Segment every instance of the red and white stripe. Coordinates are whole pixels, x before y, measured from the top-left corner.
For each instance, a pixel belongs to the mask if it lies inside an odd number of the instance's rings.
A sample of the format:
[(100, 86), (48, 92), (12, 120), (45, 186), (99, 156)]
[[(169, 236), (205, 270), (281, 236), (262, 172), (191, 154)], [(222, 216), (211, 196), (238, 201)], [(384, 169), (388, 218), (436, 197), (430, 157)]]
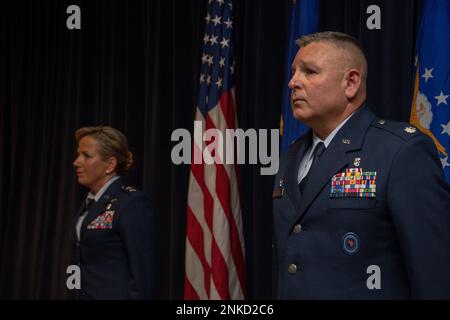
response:
[[(238, 166), (217, 161), (213, 164), (192, 164), (189, 184), (187, 214), (186, 256), (185, 265), (185, 282), (184, 295), (185, 299), (217, 299), (245, 299), (245, 248), (244, 244), (242, 214), (239, 195)], [(218, 105), (211, 109), (205, 117), (197, 109), (196, 120), (203, 122), (203, 131), (213, 128), (221, 131), (224, 138), (226, 129), (236, 129), (237, 125), (234, 101), (234, 90), (223, 92)], [(206, 143), (194, 140), (193, 148), (202, 154)]]

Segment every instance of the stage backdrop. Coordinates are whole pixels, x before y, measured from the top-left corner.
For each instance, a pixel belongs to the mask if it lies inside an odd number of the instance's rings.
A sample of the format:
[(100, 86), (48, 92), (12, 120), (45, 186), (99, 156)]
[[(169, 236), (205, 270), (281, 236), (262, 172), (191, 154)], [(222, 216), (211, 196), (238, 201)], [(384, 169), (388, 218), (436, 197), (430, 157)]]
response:
[[(134, 169), (127, 178), (129, 182), (151, 195), (157, 214), (157, 235), (159, 248), (158, 277), (159, 299), (181, 299), (183, 294), (187, 185), (190, 166), (174, 166), (170, 159), (172, 131), (177, 128), (192, 130), (197, 97), (206, 0), (187, 0), (83, 1), (50, 0), (46, 1), (5, 1), (0, 3), (0, 145), (0, 299), (67, 299), (72, 295), (65, 288), (66, 268), (70, 262), (71, 248), (70, 244), (75, 212), (86, 191), (77, 186), (72, 165), (76, 150), (74, 132), (78, 127), (92, 125), (110, 125), (124, 131), (136, 161)], [(321, 0), (319, 7), (319, 30), (331, 30), (347, 32), (360, 39), (369, 59), (369, 104), (379, 116), (405, 121), (409, 119), (415, 38), (419, 13), (419, 1), (327, 1)], [(235, 19), (236, 94), (239, 125), (243, 128), (278, 128), (281, 110), (287, 40), (288, 34), (290, 0), (235, 0), (234, 5)], [(272, 294), (271, 283), (271, 251), (272, 225), (271, 198), (273, 177), (259, 175), (259, 166), (241, 166), (241, 194), (246, 246), (248, 296), (252, 299), (270, 299)], [(81, 30), (67, 30), (66, 25), (66, 7), (75, 3), (82, 9)], [(373, 3), (381, 8), (381, 30), (367, 30), (366, 25), (366, 8)]]

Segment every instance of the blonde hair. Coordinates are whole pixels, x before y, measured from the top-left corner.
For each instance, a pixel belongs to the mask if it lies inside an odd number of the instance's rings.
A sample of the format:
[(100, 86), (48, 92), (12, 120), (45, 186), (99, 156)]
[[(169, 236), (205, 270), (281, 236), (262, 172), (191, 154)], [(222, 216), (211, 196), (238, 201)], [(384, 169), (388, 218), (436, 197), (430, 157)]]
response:
[(108, 126), (96, 126), (94, 127), (83, 127), (76, 130), (75, 135), (76, 141), (79, 142), (83, 137), (88, 136), (93, 137), (97, 142), (99, 146), (99, 152), (103, 160), (106, 160), (111, 157), (115, 157), (117, 160), (117, 164), (115, 170), (117, 174), (121, 175), (129, 171), (133, 163), (133, 154), (128, 149), (127, 139), (123, 133), (116, 129)]

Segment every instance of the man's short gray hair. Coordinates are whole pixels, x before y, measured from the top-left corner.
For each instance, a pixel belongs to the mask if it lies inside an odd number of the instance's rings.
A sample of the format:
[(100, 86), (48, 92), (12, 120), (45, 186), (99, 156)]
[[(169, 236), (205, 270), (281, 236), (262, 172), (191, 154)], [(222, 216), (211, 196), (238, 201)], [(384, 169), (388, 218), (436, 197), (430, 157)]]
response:
[(319, 32), (305, 35), (296, 40), (296, 44), (301, 48), (315, 42), (325, 42), (330, 43), (340, 49), (346, 50), (352, 54), (357, 55), (361, 59), (362, 65), (362, 73), (364, 81), (367, 77), (367, 59), (360, 45), (357, 40), (353, 37), (347, 34), (339, 32), (329, 31)]
[(362, 50), (357, 40), (353, 37), (345, 33), (329, 31), (320, 32), (308, 34), (303, 36), (296, 40), (296, 44), (300, 47), (304, 47), (311, 43), (316, 42), (324, 41), (331, 42), (337, 46), (345, 44), (352, 44), (360, 50)]

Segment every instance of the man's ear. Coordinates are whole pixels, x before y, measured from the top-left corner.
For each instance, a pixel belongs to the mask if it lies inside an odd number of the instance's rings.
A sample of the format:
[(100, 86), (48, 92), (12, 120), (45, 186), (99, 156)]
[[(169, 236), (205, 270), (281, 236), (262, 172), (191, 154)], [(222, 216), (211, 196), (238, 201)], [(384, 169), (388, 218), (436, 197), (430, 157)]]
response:
[(361, 72), (357, 69), (350, 69), (346, 72), (345, 79), (345, 93), (346, 97), (350, 100), (354, 98), (357, 94), (361, 86), (362, 80)]

